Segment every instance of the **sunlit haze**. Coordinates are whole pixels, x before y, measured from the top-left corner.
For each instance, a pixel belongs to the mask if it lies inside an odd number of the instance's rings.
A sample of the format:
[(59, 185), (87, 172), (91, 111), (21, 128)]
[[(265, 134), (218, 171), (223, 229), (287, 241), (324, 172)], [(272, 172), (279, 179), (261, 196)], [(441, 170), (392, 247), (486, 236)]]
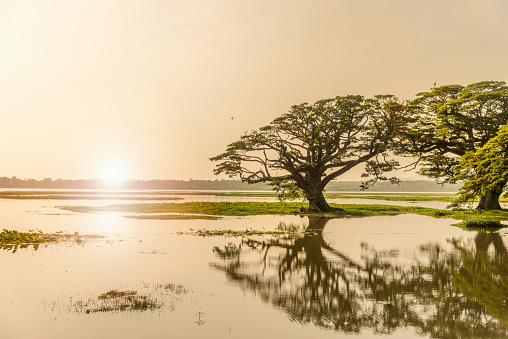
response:
[(128, 179), (127, 173), (127, 169), (125, 168), (123, 164), (116, 162), (111, 161), (113, 162), (108, 162), (104, 164), (102, 166), (99, 178), (108, 181), (119, 181)]
[(350, 1), (337, 0), (229, 1), (224, 0), (148, 1), (102, 0), (70, 1), (0, 0), (0, 52), (1, 176), (25, 178), (101, 179), (213, 179), (214, 164), (207, 159), (220, 153), (246, 131), (259, 128), (287, 111), (291, 105), (347, 94), (393, 94), (402, 99), (411, 99), (419, 92), (429, 90), (433, 84), (467, 84), (484, 80), (508, 81), (508, 2), (500, 0), (452, 0), (448, 1), (378, 0)]

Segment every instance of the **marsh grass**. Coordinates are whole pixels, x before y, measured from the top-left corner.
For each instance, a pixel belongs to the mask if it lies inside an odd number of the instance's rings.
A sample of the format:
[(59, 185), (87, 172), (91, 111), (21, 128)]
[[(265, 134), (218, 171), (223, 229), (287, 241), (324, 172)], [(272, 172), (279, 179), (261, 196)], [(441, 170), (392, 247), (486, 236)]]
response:
[[(59, 206), (60, 209), (76, 212), (122, 212), (144, 214), (158, 214), (165, 213), (161, 215), (156, 219), (165, 219), (169, 213), (195, 214), (214, 216), (244, 216), (260, 214), (287, 214), (296, 213), (302, 205), (301, 203), (281, 203), (259, 202), (184, 202), (182, 203), (150, 203), (128, 204), (123, 204), (103, 206)], [(138, 215), (137, 218), (153, 218), (153, 216)]]
[(156, 299), (152, 299), (150, 296), (144, 295), (138, 295), (138, 292), (134, 291), (124, 291), (112, 290), (100, 295), (94, 300), (91, 299), (86, 302), (78, 301), (75, 305), (76, 309), (87, 314), (102, 312), (125, 311), (140, 311), (152, 309), (157, 309), (162, 307), (162, 303)]
[(178, 235), (192, 235), (206, 237), (218, 236), (229, 237), (265, 236), (269, 235), (274, 236), (283, 236), (286, 238), (295, 238), (301, 235), (305, 232), (306, 226), (304, 225), (298, 225), (290, 223), (280, 222), (276, 230), (271, 231), (251, 229), (247, 228), (243, 230), (236, 230), (228, 229), (224, 230), (216, 229), (195, 229), (197, 230), (191, 228), (189, 232), (177, 232)]
[(461, 222), (453, 225), (468, 231), (485, 232), (489, 233), (492, 232), (496, 232), (503, 228), (508, 227), (499, 221), (493, 220), (466, 220)]
[(446, 217), (460, 220), (469, 219), (502, 220), (508, 220), (508, 210), (484, 211), (478, 211), (474, 209), (460, 210), (448, 210), (411, 206), (377, 205), (343, 204), (329, 204), (335, 207), (341, 207), (345, 211), (318, 213), (299, 213), (300, 206), (307, 207), (306, 204), (299, 203), (261, 202), (186, 202), (182, 203), (153, 203), (123, 204), (103, 206), (61, 206), (60, 209), (76, 212), (120, 212), (141, 214), (136, 217), (142, 219), (146, 218), (153, 219), (166, 219), (169, 212), (190, 215), (199, 214), (209, 216), (240, 216), (263, 215), (288, 215), (288, 214), (319, 217), (340, 218), (375, 216), (406, 214), (406, 213), (425, 215), (433, 217)]
[(151, 291), (146, 294), (141, 294), (137, 291), (131, 290), (120, 291), (115, 289), (101, 294), (94, 298), (91, 297), (86, 300), (80, 300), (72, 302), (71, 309), (79, 314), (103, 313), (110, 312), (114, 313), (119, 312), (129, 312), (155, 310), (161, 309), (167, 306), (171, 310), (175, 310), (175, 302), (184, 294), (190, 292), (182, 285), (170, 283), (164, 284), (155, 283), (151, 287)]

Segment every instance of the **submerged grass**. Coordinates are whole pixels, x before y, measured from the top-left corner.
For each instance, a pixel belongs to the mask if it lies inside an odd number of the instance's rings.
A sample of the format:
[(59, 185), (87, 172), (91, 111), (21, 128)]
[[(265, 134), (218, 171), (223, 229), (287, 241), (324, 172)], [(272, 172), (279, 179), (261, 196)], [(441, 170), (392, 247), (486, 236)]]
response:
[[(478, 211), (473, 209), (461, 210), (448, 210), (411, 206), (373, 205), (344, 204), (340, 205), (345, 211), (322, 213), (299, 213), (300, 207), (308, 207), (304, 204), (300, 203), (254, 202), (185, 202), (183, 203), (153, 203), (123, 204), (103, 206), (61, 206), (60, 209), (76, 212), (104, 212), (109, 211), (116, 212), (135, 213), (142, 214), (135, 217), (141, 219), (168, 219), (168, 213), (179, 213), (185, 215), (192, 215), (201, 214), (207, 216), (239, 216), (262, 215), (280, 215), (295, 214), (320, 217), (340, 218), (374, 216), (406, 214), (408, 213), (424, 215), (435, 217), (447, 217), (461, 220), (468, 219), (503, 220), (508, 220), (508, 210), (490, 211)], [(331, 206), (340, 207), (332, 203)]]
[(78, 302), (74, 305), (77, 310), (82, 310), (86, 314), (102, 312), (125, 311), (141, 311), (161, 308), (164, 305), (156, 299), (146, 295), (138, 295), (137, 291), (123, 291), (113, 290), (98, 296), (96, 301), (90, 300), (86, 302)]
[(112, 290), (101, 294), (94, 298), (91, 297), (84, 300), (72, 301), (72, 308), (79, 314), (103, 313), (108, 312), (124, 312), (143, 311), (160, 309), (164, 307), (174, 310), (176, 301), (180, 298), (180, 296), (189, 292), (184, 286), (179, 284), (168, 283), (166, 284), (153, 284), (151, 293), (141, 294), (133, 290)]
[(213, 229), (209, 230), (205, 229), (201, 229), (195, 230), (191, 229), (190, 232), (177, 232), (177, 234), (182, 235), (192, 235), (206, 237), (218, 236), (229, 237), (235, 237), (258, 236), (264, 236), (268, 235), (281, 236), (291, 236), (296, 237), (298, 233), (294, 232), (280, 231), (262, 231), (253, 229), (237, 230), (228, 229), (224, 230)]

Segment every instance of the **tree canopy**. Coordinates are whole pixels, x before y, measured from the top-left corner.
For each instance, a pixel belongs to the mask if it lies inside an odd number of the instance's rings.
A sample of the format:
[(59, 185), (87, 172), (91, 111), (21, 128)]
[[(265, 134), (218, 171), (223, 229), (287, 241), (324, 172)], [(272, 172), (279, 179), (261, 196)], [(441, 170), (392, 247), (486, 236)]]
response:
[(215, 174), (225, 173), (231, 177), (238, 176), (244, 181), (249, 183), (270, 182), (288, 189), (288, 185), (294, 184), (305, 196), (309, 202), (309, 209), (317, 211), (330, 211), (331, 207), (327, 204), (322, 191), (330, 181), (337, 178), (363, 162), (366, 166), (365, 176), (369, 176), (374, 180), (390, 180), (382, 175), (398, 164), (388, 158), (389, 144), (404, 122), (405, 107), (392, 95), (380, 95), (368, 100), (356, 94), (328, 99), (320, 100), (312, 104), (305, 103), (291, 107), (289, 112), (272, 121), (269, 125), (243, 135), (239, 140), (228, 145), (225, 152), (209, 159), (219, 162), (214, 170)]
[[(409, 106), (409, 113), (408, 129), (403, 132), (398, 148), (399, 153), (416, 157), (418, 163), (422, 165), (420, 173), (432, 178), (447, 182), (455, 175), (454, 170), (463, 156), (469, 152), (475, 152), (495, 136), (499, 128), (508, 122), (508, 87), (504, 81), (483, 81), (466, 86), (452, 85), (437, 87), (428, 92), (419, 93)], [(489, 186), (493, 191), (489, 193), (485, 191), (481, 193), (479, 207), (483, 209), (498, 208), (487, 202), (487, 195), (502, 190), (502, 187), (495, 187)]]
[(497, 198), (502, 192), (502, 188), (505, 187), (508, 181), (508, 124), (500, 128), (496, 136), (491, 139), (482, 147), (475, 152), (469, 152), (464, 155), (454, 169), (455, 175), (449, 180), (453, 182), (464, 181), (464, 184), (459, 191), (459, 196), (452, 206), (460, 206), (470, 201), (479, 196), (484, 196), (488, 199), (495, 199), (488, 204), (493, 206), (497, 203), (496, 209), (502, 209)]

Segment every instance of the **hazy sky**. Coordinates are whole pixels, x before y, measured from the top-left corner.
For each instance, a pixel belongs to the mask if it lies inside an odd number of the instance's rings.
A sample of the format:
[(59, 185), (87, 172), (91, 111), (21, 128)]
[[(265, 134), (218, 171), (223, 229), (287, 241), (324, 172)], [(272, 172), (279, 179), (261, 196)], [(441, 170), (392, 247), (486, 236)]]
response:
[(0, 176), (40, 179), (46, 177), (69, 179), (94, 178), (108, 176), (141, 179), (213, 179), (211, 157), (220, 153), (247, 130), (260, 128), (287, 111), (291, 105), (347, 94), (393, 94), (402, 99), (411, 99), (416, 93), (430, 89), (433, 84), (466, 84), (483, 80), (508, 80), (508, 1), (504, 0), (215, 0), (18, 0), (0, 1)]

